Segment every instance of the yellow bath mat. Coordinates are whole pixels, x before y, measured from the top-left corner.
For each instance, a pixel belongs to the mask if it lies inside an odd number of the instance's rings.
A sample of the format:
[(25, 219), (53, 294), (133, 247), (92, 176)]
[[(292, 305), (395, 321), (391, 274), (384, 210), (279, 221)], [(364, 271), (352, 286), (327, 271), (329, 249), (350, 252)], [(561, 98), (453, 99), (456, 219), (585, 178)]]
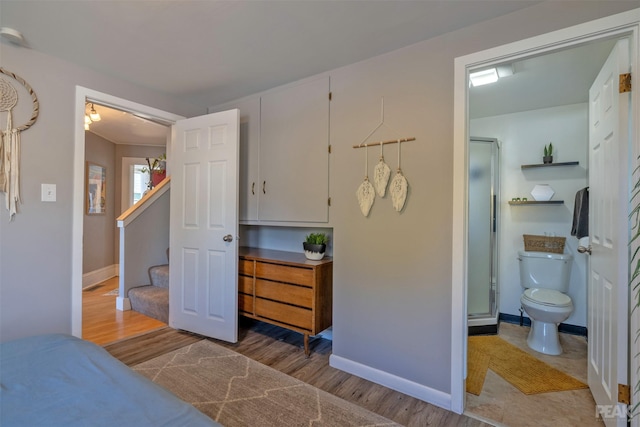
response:
[(525, 394), (533, 394), (557, 391), (563, 391), (588, 388), (586, 384), (558, 370), (520, 349), (510, 344), (497, 336), (473, 336), (468, 338), (468, 361), (467, 392), (479, 395), (482, 389), (487, 368), (492, 370)]

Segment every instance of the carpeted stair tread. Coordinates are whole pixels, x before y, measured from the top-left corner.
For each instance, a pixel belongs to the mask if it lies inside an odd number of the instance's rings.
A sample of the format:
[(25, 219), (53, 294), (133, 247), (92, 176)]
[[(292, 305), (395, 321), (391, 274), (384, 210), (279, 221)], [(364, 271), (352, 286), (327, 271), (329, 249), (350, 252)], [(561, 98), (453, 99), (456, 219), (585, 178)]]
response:
[(150, 267), (148, 271), (151, 285), (159, 287), (169, 289), (169, 265), (167, 264)]
[[(467, 392), (479, 395), (483, 386), (478, 387), (479, 377), (483, 383), (487, 368), (485, 358), (489, 358), (488, 368), (492, 370), (525, 394), (532, 394), (588, 388), (587, 385), (569, 375), (564, 373), (511, 344), (496, 336), (473, 336), (468, 338), (468, 367)], [(473, 370), (482, 370), (478, 372)]]
[(147, 285), (133, 288), (129, 290), (128, 295), (133, 310), (168, 324), (169, 294), (168, 290), (169, 289), (151, 285)]

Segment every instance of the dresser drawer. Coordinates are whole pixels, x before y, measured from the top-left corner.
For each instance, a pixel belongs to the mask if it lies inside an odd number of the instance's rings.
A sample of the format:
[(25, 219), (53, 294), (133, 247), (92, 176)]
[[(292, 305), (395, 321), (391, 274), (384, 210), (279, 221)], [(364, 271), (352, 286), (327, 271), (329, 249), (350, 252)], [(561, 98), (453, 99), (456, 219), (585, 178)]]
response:
[(301, 306), (307, 308), (312, 308), (313, 296), (313, 289), (311, 288), (264, 280), (260, 279), (256, 279), (256, 296), (295, 305)]
[(239, 274), (243, 274), (245, 275), (252, 276), (254, 273), (254, 261), (252, 260), (248, 260), (240, 258), (239, 261), (238, 266), (238, 270)]
[(253, 277), (247, 276), (239, 275), (238, 280), (238, 290), (239, 292), (252, 295), (253, 293)]
[(238, 294), (238, 309), (240, 313), (244, 312), (253, 315), (254, 311), (254, 307), (253, 303), (254, 299), (252, 295)]
[(255, 304), (256, 316), (263, 317), (272, 320), (308, 330), (312, 330), (312, 314), (311, 310), (285, 304), (260, 298), (256, 298)]
[(309, 286), (313, 286), (313, 270), (310, 268), (296, 267), (284, 265), (279, 265), (262, 262), (256, 262), (256, 277), (261, 278), (267, 278), (270, 280)]

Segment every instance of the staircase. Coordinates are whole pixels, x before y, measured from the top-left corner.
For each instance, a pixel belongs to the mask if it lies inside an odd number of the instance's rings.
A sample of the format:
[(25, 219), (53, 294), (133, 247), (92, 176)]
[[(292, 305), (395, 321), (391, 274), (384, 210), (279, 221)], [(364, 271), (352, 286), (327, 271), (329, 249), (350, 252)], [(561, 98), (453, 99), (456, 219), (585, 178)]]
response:
[(130, 300), (132, 310), (161, 321), (168, 324), (169, 310), (169, 264), (164, 264), (150, 267), (148, 271), (151, 285), (136, 287), (129, 290), (128, 296)]

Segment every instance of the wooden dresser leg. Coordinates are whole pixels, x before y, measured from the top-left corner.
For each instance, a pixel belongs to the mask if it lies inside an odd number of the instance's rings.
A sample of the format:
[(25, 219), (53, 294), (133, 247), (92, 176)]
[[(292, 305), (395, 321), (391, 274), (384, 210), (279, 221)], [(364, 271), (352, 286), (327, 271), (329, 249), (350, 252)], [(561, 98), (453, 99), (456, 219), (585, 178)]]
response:
[(310, 357), (309, 340), (309, 334), (305, 333), (304, 336), (304, 349), (306, 357), (308, 358)]

